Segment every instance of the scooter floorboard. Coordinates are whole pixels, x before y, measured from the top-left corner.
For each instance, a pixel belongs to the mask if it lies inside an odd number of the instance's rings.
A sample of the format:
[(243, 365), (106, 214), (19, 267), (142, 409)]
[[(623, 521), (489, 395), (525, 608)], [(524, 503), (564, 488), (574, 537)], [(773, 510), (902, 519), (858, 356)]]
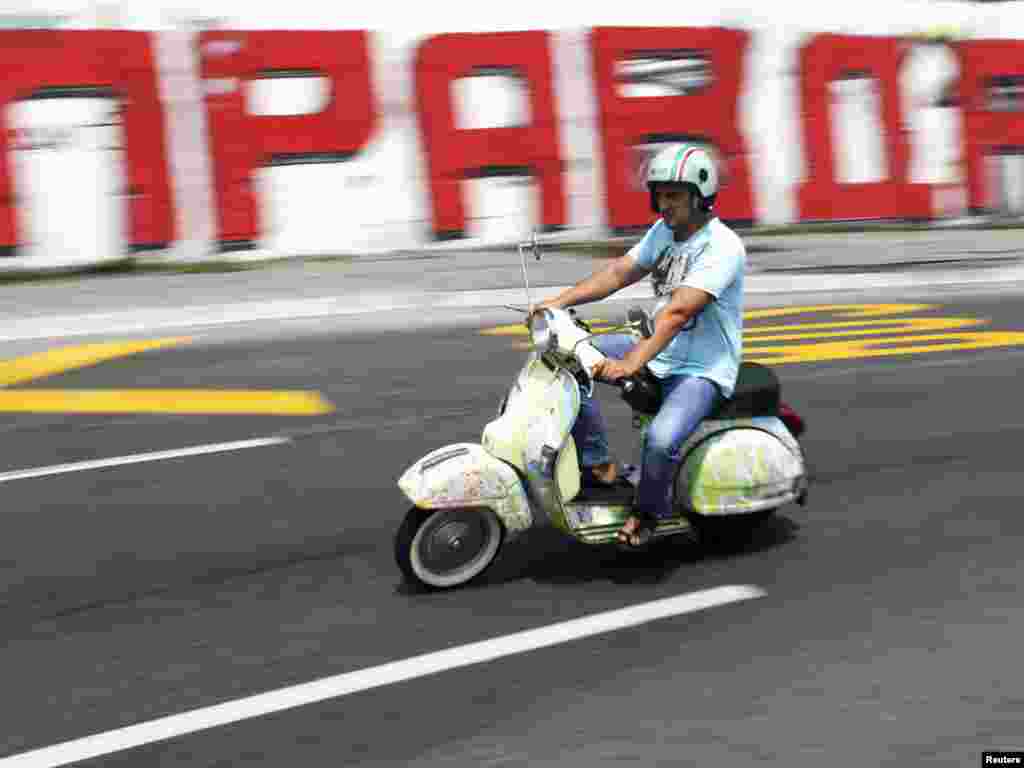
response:
[[(575, 537), (588, 544), (615, 543), (617, 533), (627, 519), (633, 512), (633, 490), (621, 486), (617, 488), (587, 489), (564, 507), (567, 521)], [(689, 530), (692, 526), (686, 518), (678, 517), (660, 522), (654, 532), (654, 538), (678, 534)]]
[[(622, 522), (617, 524), (581, 526), (574, 530), (574, 535), (580, 540), (588, 544), (608, 544), (616, 542), (618, 532), (621, 528)], [(690, 530), (693, 526), (684, 518), (674, 518), (659, 523), (653, 534), (653, 538), (661, 538), (667, 536), (680, 534)], [(623, 515), (623, 523), (627, 515)]]

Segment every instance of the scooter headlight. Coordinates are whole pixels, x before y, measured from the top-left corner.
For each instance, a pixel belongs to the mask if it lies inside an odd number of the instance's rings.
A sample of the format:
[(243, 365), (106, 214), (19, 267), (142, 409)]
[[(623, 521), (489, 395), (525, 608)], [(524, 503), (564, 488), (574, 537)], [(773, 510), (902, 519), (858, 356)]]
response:
[(550, 322), (550, 317), (548, 311), (542, 311), (535, 314), (530, 318), (529, 327), (531, 341), (534, 347), (542, 354), (546, 352), (551, 348), (554, 338)]

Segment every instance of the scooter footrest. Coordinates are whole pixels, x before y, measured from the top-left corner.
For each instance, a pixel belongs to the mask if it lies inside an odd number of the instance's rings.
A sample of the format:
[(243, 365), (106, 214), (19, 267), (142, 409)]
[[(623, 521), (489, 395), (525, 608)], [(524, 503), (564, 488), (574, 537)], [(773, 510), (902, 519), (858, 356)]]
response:
[[(574, 533), (577, 538), (588, 544), (602, 544), (615, 543), (617, 534), (622, 525), (597, 525), (576, 529)], [(659, 523), (653, 534), (653, 538), (657, 538), (682, 533), (693, 528), (685, 518), (674, 518)]]

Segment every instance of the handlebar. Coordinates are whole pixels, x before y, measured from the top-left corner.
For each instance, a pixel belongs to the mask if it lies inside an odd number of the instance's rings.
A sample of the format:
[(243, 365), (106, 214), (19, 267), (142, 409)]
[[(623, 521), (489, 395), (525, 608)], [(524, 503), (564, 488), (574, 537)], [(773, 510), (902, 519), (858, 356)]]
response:
[(584, 330), (589, 334), (592, 334), (593, 332), (589, 324), (578, 316), (577, 312), (573, 308), (569, 308), (568, 312), (577, 326)]
[(647, 371), (622, 379), (619, 381), (622, 398), (635, 410), (644, 413), (653, 415), (659, 410), (662, 400), (661, 386), (657, 379)]

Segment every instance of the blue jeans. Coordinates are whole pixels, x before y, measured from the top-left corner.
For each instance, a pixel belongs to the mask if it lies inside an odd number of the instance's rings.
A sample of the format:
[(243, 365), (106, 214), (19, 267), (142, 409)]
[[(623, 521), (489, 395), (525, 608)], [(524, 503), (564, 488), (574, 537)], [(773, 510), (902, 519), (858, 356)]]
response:
[[(687, 375), (677, 375), (661, 379), (664, 403), (645, 429), (640, 481), (637, 494), (637, 510), (642, 515), (663, 518), (672, 516), (672, 490), (675, 471), (681, 459), (679, 449), (699, 425), (723, 400), (717, 385), (708, 379)], [(582, 394), (580, 413), (572, 432), (579, 454), (581, 465), (584, 469), (611, 461), (605, 424), (597, 400)], [(609, 334), (595, 337), (592, 341), (595, 347), (608, 357), (622, 360), (638, 341), (630, 334)]]

